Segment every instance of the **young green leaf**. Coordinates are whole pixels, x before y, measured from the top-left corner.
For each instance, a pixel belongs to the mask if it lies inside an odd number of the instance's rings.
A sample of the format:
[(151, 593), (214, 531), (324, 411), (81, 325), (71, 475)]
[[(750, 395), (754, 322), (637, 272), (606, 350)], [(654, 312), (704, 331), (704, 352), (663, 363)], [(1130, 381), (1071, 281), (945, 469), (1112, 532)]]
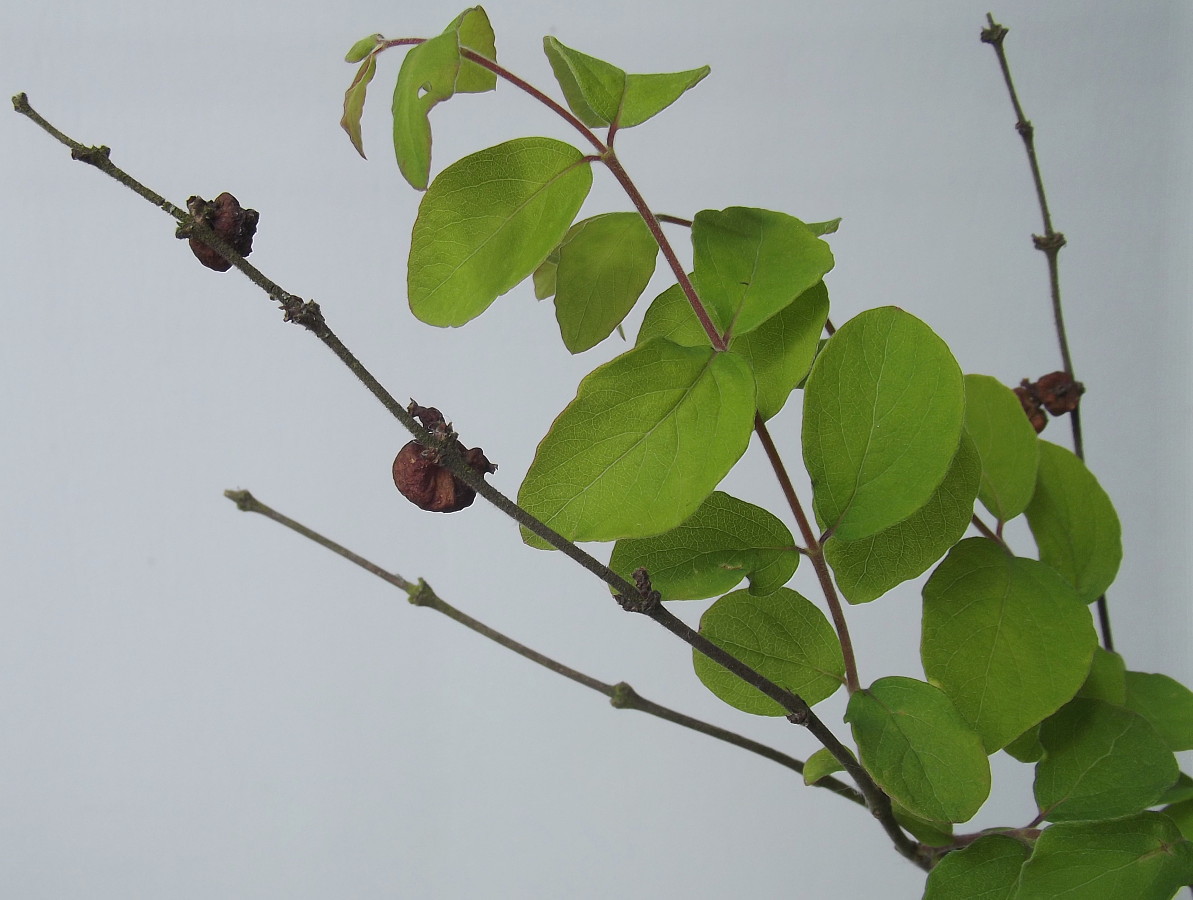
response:
[(966, 375), (965, 379), (966, 389), (966, 429), (975, 444), (981, 460), (981, 485), (978, 496), (985, 507), (1001, 522), (1009, 521), (1023, 512), (1035, 491), (1039, 441), (1016, 395), (993, 377), (982, 375)]
[[(832, 695), (844, 681), (844, 666), (840, 643), (823, 613), (801, 595), (786, 587), (761, 598), (743, 590), (725, 595), (707, 609), (700, 621), (701, 634), (775, 683), (814, 705)], [(694, 669), (701, 682), (720, 699), (739, 710), (756, 715), (781, 716), (788, 712), (779, 704), (696, 650), (692, 652)]]
[[(572, 541), (598, 541), (654, 535), (675, 528), (691, 516), (744, 452), (753, 426), (754, 384), (747, 365), (736, 353), (684, 347), (660, 339), (630, 350), (586, 376), (569, 406), (559, 415), (541, 442), (520, 490), (519, 502), (526, 510)], [(526, 537), (534, 546), (543, 546), (540, 540)]]
[(453, 96), (461, 62), (457, 33), (453, 31), (443, 33), (412, 48), (403, 61), (395, 87), (392, 104), (394, 149), (399, 168), (406, 181), (417, 190), (426, 190), (429, 177), (432, 138), (428, 114), (435, 105)]
[(941, 822), (933, 822), (913, 815), (896, 802), (892, 800), (892, 812), (897, 822), (914, 837), (926, 846), (937, 847), (943, 847), (954, 844), (953, 823)]
[(466, 156), (440, 173), (422, 199), (412, 235), (408, 271), (409, 304), (416, 317), (431, 325), (460, 326), (484, 311), (496, 299), (530, 275), (564, 236), (590, 189), (592, 178), (590, 167), (579, 150), (563, 142), (541, 137), (516, 139)]
[(825, 748), (821, 748), (810, 755), (804, 762), (803, 777), (806, 786), (815, 784), (827, 776), (843, 770), (844, 766)]
[(658, 246), (642, 218), (635, 212), (603, 214), (583, 220), (573, 225), (559, 246), (554, 288), (556, 315), (565, 346), (574, 354), (591, 348), (608, 337), (634, 306), (654, 272)]
[(923, 900), (1014, 900), (1021, 868), (1031, 853), (1030, 848), (1020, 840), (1001, 834), (989, 834), (979, 838), (966, 848), (947, 854), (929, 873)]
[(882, 789), (913, 815), (934, 822), (965, 822), (973, 816), (988, 796), (991, 784), (989, 762), (978, 735), (970, 728), (944, 692), (929, 684), (905, 677), (896, 676), (879, 679), (867, 689), (856, 691), (850, 699), (844, 720), (850, 724), (862, 763)]
[[(457, 33), (460, 47), (472, 50), (490, 60), (496, 61), (495, 35), (483, 7), (477, 6), (463, 11), (444, 31)], [(458, 93), (478, 93), (496, 89), (497, 74), (470, 60), (462, 59), (455, 87)]]
[(1088, 607), (1079, 601), (1069, 584), (1050, 568), (1034, 560), (1012, 557), (994, 541), (974, 537), (956, 544), (923, 587), (923, 622), (921, 654), (926, 676), (948, 694), (964, 718), (979, 732), (989, 753), (1002, 747), (1069, 701), (1085, 681), (1097, 641)]
[(1193, 692), (1167, 675), (1128, 671), (1125, 675), (1125, 706), (1142, 716), (1154, 727), (1172, 751), (1193, 750)]
[(709, 67), (667, 74), (629, 75), (616, 66), (568, 47), (553, 37), (544, 37), (544, 50), (571, 110), (583, 123), (593, 128), (615, 124), (622, 128), (632, 127), (648, 120), (671, 104), (708, 74)]
[(1044, 754), (1044, 749), (1039, 740), (1039, 733), (1040, 725), (1036, 724), (1001, 748), (1009, 755), (1022, 763), (1034, 763), (1040, 760)]
[(1091, 900), (1170, 900), (1180, 886), (1193, 882), (1193, 845), (1183, 839), (1172, 819), (1156, 812), (1144, 812), (1134, 816), (1113, 821), (1056, 824), (1042, 832), (1031, 856), (1022, 869), (1016, 900), (1054, 900), (1060, 898)]
[(852, 541), (871, 536), (910, 516), (927, 502), (950, 468), (959, 444), (964, 413), (964, 391), (961, 373), (947, 346), (924, 323), (896, 307), (868, 310), (842, 325), (818, 355), (806, 383), (804, 403), (803, 452), (814, 490), (814, 506), (819, 523), (843, 540)]
[(704, 210), (696, 214), (692, 227), (694, 262), (693, 282), (701, 299), (707, 308), (716, 310), (716, 321), (733, 335), (748, 333), (791, 304), (795, 298), (819, 282), (835, 263), (828, 244), (814, 235), (803, 222), (783, 213), (762, 209), (732, 207), (721, 211)]
[(653, 586), (665, 600), (703, 599), (724, 594), (746, 577), (750, 578), (750, 592), (759, 595), (770, 594), (787, 583), (797, 567), (799, 555), (790, 532), (780, 520), (765, 510), (718, 491), (713, 491), (690, 518), (676, 528), (653, 537), (619, 540), (614, 549), (608, 566), (628, 579), (639, 566), (649, 570)]
[(931, 496), (926, 504), (906, 519), (878, 533), (856, 541), (844, 541), (834, 536), (824, 543), (825, 557), (835, 573), (838, 586), (848, 601), (855, 604), (874, 600), (902, 582), (920, 575), (945, 554), (963, 535), (971, 521), (980, 477), (980, 461), (970, 439), (963, 433), (956, 455), (944, 479)]
[(1108, 819), (1134, 814), (1156, 803), (1166, 789), (1176, 781), (1179, 771), (1174, 755), (1154, 729), (1141, 715), (1099, 700), (1076, 698), (1042, 724), (1039, 737), (1046, 753), (1036, 767), (1035, 795), (1042, 817), (1054, 822)]
[(1096, 647), (1087, 679), (1076, 696), (1092, 699), (1102, 700), (1117, 706), (1126, 705), (1127, 685), (1124, 661), (1119, 654)]
[(1193, 799), (1188, 799), (1164, 807), (1161, 812), (1176, 825), (1187, 841), (1193, 839)]
[(1084, 602), (1092, 602), (1105, 592), (1116, 576), (1122, 556), (1120, 524), (1111, 501), (1084, 463), (1068, 450), (1045, 441), (1039, 441), (1040, 458), (1035, 493), (1026, 510), (1027, 519), (1039, 549), (1040, 560), (1054, 568), (1073, 585)]
[(365, 156), (363, 149), (361, 129), (361, 120), (368, 86), (375, 74), (376, 68), (376, 55), (369, 54), (357, 71), (351, 84), (345, 93), (343, 114), (340, 124), (348, 135), (353, 146), (361, 156)]
[(349, 63), (356, 63), (363, 60), (372, 53), (379, 43), (383, 42), (384, 38), (381, 34), (375, 33), (359, 40), (351, 47), (345, 57), (345, 61)]
[[(785, 308), (751, 332), (731, 336), (730, 349), (742, 355), (750, 364), (756, 380), (758, 413), (766, 421), (782, 409), (792, 391), (804, 378), (811, 366), (829, 309), (828, 293), (822, 281), (804, 292)], [(640, 328), (637, 341), (641, 344), (655, 337), (663, 337), (685, 346), (706, 346), (710, 341), (677, 283), (659, 295), (650, 305)], [(712, 310), (713, 323), (724, 329)]]

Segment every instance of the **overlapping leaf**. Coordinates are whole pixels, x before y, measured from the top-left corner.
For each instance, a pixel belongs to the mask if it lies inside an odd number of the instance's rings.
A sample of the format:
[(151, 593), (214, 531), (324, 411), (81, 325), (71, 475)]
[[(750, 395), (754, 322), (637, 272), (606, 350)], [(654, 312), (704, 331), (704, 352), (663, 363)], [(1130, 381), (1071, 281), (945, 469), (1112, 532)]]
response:
[(1068, 702), (1085, 681), (1097, 641), (1088, 607), (1078, 600), (1070, 585), (1049, 567), (1033, 560), (1012, 557), (993, 541), (973, 537), (957, 544), (924, 585), (921, 656), (927, 678), (946, 692), (966, 720), (980, 734), (988, 753), (999, 749)]
[(1040, 552), (1040, 560), (1057, 570), (1073, 585), (1084, 602), (1092, 602), (1105, 592), (1116, 576), (1122, 555), (1120, 524), (1111, 501), (1084, 463), (1068, 450), (1045, 441), (1039, 441), (1040, 458), (1035, 493), (1026, 510), (1026, 515)]
[(651, 537), (618, 540), (608, 565), (616, 572), (628, 578), (641, 566), (649, 571), (653, 586), (665, 600), (703, 599), (724, 594), (748, 576), (751, 593), (762, 595), (771, 593), (786, 584), (797, 567), (799, 555), (790, 532), (780, 520), (765, 510), (718, 491), (713, 491), (688, 520), (673, 530)]
[(622, 128), (635, 126), (653, 117), (671, 104), (708, 74), (708, 67), (674, 73), (661, 74), (629, 75), (616, 66), (568, 47), (553, 37), (544, 37), (544, 50), (571, 110), (585, 124), (593, 128), (615, 124)]
[(904, 520), (878, 533), (856, 541), (845, 541), (833, 536), (824, 545), (825, 557), (834, 570), (838, 587), (850, 603), (864, 603), (878, 598), (897, 585), (921, 574), (944, 555), (963, 535), (971, 521), (980, 477), (980, 462), (971, 441), (963, 434), (954, 459), (944, 479), (923, 507)]
[(843, 540), (852, 541), (871, 536), (905, 519), (925, 504), (944, 478), (957, 452), (964, 414), (964, 391), (961, 373), (947, 346), (923, 322), (894, 306), (865, 311), (839, 328), (817, 357), (804, 389), (803, 455), (813, 484), (814, 505), (819, 523)]
[[(353, 146), (361, 156), (365, 156), (363, 149), (361, 129), (361, 120), (368, 87), (376, 72), (376, 55), (369, 53), (364, 58), (345, 94), (342, 118), (340, 124), (348, 135)], [(348, 54), (351, 59), (361, 43), (357, 43)]]
[(885, 792), (915, 816), (934, 822), (964, 822), (974, 815), (988, 796), (991, 785), (989, 763), (981, 741), (943, 692), (929, 684), (905, 677), (885, 677), (851, 696), (845, 718), (851, 726), (863, 765)]
[(826, 748), (821, 748), (808, 756), (804, 763), (803, 776), (805, 784), (812, 785), (826, 777), (840, 771), (844, 768), (840, 761)]
[[(699, 628), (701, 634), (776, 684), (796, 694), (812, 705), (830, 696), (844, 681), (844, 665), (840, 643), (824, 615), (810, 602), (794, 591), (784, 588), (765, 596), (756, 596), (746, 591), (736, 591), (718, 599), (702, 616)], [(693, 650), (693, 663), (697, 676), (720, 699), (740, 710), (757, 715), (779, 716), (788, 714), (779, 704), (702, 654)]]
[[(574, 354), (589, 349), (609, 336), (634, 306), (653, 274), (658, 246), (640, 215), (635, 212), (602, 214), (579, 222), (570, 228), (562, 242), (535, 273), (536, 293), (550, 291), (555, 297), (556, 315), (565, 346)], [(538, 271), (551, 269), (540, 278)]]
[(1039, 736), (1046, 755), (1036, 766), (1035, 797), (1043, 817), (1053, 822), (1109, 819), (1134, 814), (1156, 803), (1178, 776), (1177, 761), (1160, 736), (1142, 716), (1104, 701), (1078, 698), (1043, 723)]
[[(572, 403), (560, 414), (540, 444), (519, 492), (519, 504), (571, 541), (610, 540), (655, 535), (679, 526), (699, 507), (745, 450), (753, 426), (754, 384), (747, 365), (736, 353), (685, 347), (660, 339), (629, 351), (585, 376)], [(526, 537), (531, 544), (542, 546), (538, 539)]]
[(966, 430), (974, 442), (981, 461), (982, 476), (978, 497), (986, 508), (999, 520), (1005, 522), (1021, 514), (1027, 506), (1035, 490), (1039, 441), (1016, 395), (1008, 388), (989, 375), (966, 375)]
[(1030, 846), (1019, 840), (1002, 834), (990, 834), (979, 838), (966, 848), (947, 854), (929, 873), (923, 900), (1015, 900), (1021, 867), (1031, 854)]
[(409, 303), (414, 314), (429, 325), (460, 326), (481, 313), (498, 297), (529, 276), (565, 235), (591, 186), (592, 173), (579, 150), (563, 142), (541, 137), (516, 139), (469, 155), (442, 171), (422, 199), (412, 235), (408, 271)]
[[(763, 419), (769, 419), (782, 409), (790, 394), (806, 375), (812, 363), (828, 312), (828, 293), (822, 281), (805, 291), (778, 313), (750, 332), (731, 335), (730, 348), (748, 361), (754, 373), (757, 390), (757, 409)], [(663, 337), (685, 346), (706, 346), (710, 341), (677, 283), (656, 297), (647, 311), (637, 338), (639, 345), (656, 337)], [(724, 328), (713, 309), (711, 313), (714, 322), (723, 332)]]
[(1125, 706), (1142, 716), (1156, 729), (1171, 751), (1193, 750), (1193, 692), (1167, 675), (1128, 671), (1125, 675)]
[(1033, 853), (1023, 867), (1015, 900), (1053, 900), (1066, 897), (1097, 900), (1169, 900), (1181, 886), (1193, 882), (1193, 845), (1183, 839), (1176, 825), (1163, 814), (1145, 812), (1113, 821), (1057, 824), (1046, 829), (1037, 840)]

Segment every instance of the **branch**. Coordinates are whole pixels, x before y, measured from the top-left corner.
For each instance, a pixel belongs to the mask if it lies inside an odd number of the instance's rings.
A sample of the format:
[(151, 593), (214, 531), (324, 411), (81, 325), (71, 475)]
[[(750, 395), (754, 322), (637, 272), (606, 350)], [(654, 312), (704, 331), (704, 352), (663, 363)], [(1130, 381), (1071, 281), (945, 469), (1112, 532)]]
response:
[[(1066, 240), (1064, 234), (1054, 230), (1034, 142), (1034, 126), (1025, 116), (1012, 80), (1004, 45), (1009, 29), (995, 22), (992, 15), (987, 13), (988, 27), (981, 30), (981, 41), (992, 46), (996, 54), (1016, 117), (1016, 129), (1024, 144), (1041, 213), (1044, 233), (1032, 236), (1034, 246), (1045, 254), (1048, 266), (1050, 295), (1056, 334), (1064, 370), (1071, 380), (1076, 380), (1065, 327), (1060, 293), (1058, 255)], [(1114, 651), (1107, 600), (1104, 594), (1096, 601), (1101, 629), (1103, 646), (1109, 651)], [(1074, 450), (1079, 459), (1085, 460), (1079, 406), (1070, 412), (1070, 420)]]
[(80, 146), (34, 112), (23, 93), (14, 98), (14, 108), (42, 126), (52, 136), (71, 147), (74, 158), (89, 162), (175, 217), (188, 232), (200, 238), (265, 291), (284, 310), (284, 319), (304, 326), (338, 357), (397, 420), (423, 445), (437, 450), (439, 463), (507, 515), (594, 574), (614, 589), (626, 608), (645, 613), (696, 649), (781, 705), (789, 712), (788, 721), (808, 728), (856, 780), (868, 806), (890, 836), (898, 852), (922, 867), (928, 864), (894, 818), (890, 798), (881, 790), (852, 754), (814, 713), (802, 698), (780, 686), (698, 634), (663, 608), (655, 591), (648, 608), (632, 608), (624, 600), (638, 595), (640, 589), (524, 510), (486, 481), (483, 475), (468, 465), (451, 441), (444, 442), (421, 425), (394, 398), (329, 328), (318, 304), (289, 293), (259, 271), (201, 221), (175, 207), (168, 207), (151, 198), (160, 198), (109, 161), (107, 149), (86, 151), (86, 157), (73, 153)]
[[(615, 708), (638, 710), (744, 749), (777, 763), (799, 774), (803, 773), (804, 763), (782, 752), (738, 734), (671, 709), (644, 698), (627, 683), (607, 684), (556, 661), (479, 622), (443, 600), (423, 580), (413, 583), (381, 567), (262, 503), (247, 490), (229, 490), (224, 493), (241, 511), (257, 513), (292, 530), (339, 555), (406, 593), (411, 604), (433, 609), (484, 637), (549, 670), (608, 697)], [(866, 801), (857, 790), (830, 776), (814, 784), (864, 806)]]

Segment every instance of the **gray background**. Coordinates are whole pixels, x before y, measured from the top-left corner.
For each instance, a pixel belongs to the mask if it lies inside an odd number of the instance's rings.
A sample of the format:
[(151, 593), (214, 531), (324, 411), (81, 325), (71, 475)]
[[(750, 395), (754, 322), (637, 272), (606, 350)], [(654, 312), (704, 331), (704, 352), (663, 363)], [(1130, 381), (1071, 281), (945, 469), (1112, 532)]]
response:
[[(426, 577), (449, 602), (570, 665), (804, 756), (816, 744), (788, 723), (741, 716), (702, 690), (684, 646), (646, 621), (620, 613), (602, 586), (555, 555), (525, 549), (511, 523), (484, 505), (453, 516), (424, 515), (397, 497), (387, 469), (406, 436), (323, 347), (281, 317), (242, 277), (199, 268), (163, 216), (11, 114), (0, 117), (5, 179), (0, 395), (4, 540), (0, 541), (0, 893), (7, 897), (760, 897), (919, 896), (922, 881), (863, 812), (766, 761), (608, 703), (430, 613), (410, 607), (388, 586), (261, 518), (239, 514), (221, 491), (239, 486), (410, 579)], [(1059, 368), (1047, 304), (1044, 260), (1029, 244), (1039, 216), (993, 52), (977, 40), (987, 6), (975, 3), (491, 3), (500, 60), (545, 89), (554, 84), (539, 45), (543, 33), (638, 72), (712, 65), (713, 75), (661, 117), (618, 138), (621, 157), (655, 209), (681, 215), (729, 205), (766, 205), (813, 221), (843, 215), (829, 287), (837, 323), (868, 307), (895, 303), (925, 320), (952, 345), (963, 369), (1014, 382)], [(551, 310), (521, 286), (464, 330), (438, 331), (415, 322), (404, 305), (405, 249), (419, 197), (401, 182), (388, 147), (388, 96), (400, 52), (385, 54), (365, 120), (366, 164), (337, 129), (349, 45), (364, 34), (432, 35), (460, 10), (440, 3), (10, 3), (0, 30), (0, 81), (80, 141), (112, 145), (112, 159), (176, 202), (229, 190), (263, 213), (253, 261), (291, 291), (320, 300), (334, 328), (395, 394), (438, 406), (501, 467), (493, 482), (513, 494), (539, 440), (583, 373), (622, 350), (616, 338), (573, 360), (561, 346)], [(1116, 640), (1130, 667), (1191, 680), (1189, 434), (1190, 17), (1186, 3), (1000, 3), (1015, 75), (1037, 135), (1057, 227), (1069, 237), (1061, 270), (1077, 372), (1089, 389), (1084, 408), (1088, 458), (1122, 516), (1126, 557), (1112, 596)], [(435, 170), (470, 151), (522, 134), (573, 135), (542, 108), (504, 84), (497, 94), (461, 97), (435, 110)], [(865, 683), (887, 674), (917, 675), (918, 584), (881, 601), (848, 610)], [(996, 755), (996, 800), (965, 829), (1031, 819), (1030, 771)], [(756, 445), (725, 488), (779, 510), (781, 500)], [(773, 425), (789, 461), (798, 461), (798, 402)], [(610, 178), (599, 174), (585, 213), (626, 208)], [(841, 696), (822, 707), (840, 732)], [(1030, 536), (1014, 528), (1014, 544), (1031, 554)], [(795, 585), (815, 597), (810, 569)], [(1044, 437), (1068, 444), (1063, 422)], [(678, 610), (694, 623), (705, 603)]]

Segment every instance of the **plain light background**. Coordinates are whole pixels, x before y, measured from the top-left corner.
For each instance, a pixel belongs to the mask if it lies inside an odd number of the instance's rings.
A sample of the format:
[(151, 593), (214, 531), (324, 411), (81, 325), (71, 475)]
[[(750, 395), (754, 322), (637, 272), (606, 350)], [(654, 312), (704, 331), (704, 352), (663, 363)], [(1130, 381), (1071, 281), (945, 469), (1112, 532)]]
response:
[[(448, 602), (565, 663), (804, 757), (816, 746), (785, 721), (748, 718), (722, 705), (696, 682), (685, 646), (643, 619), (621, 613), (602, 586), (560, 557), (524, 548), (512, 523), (482, 504), (454, 516), (421, 513), (395, 494), (388, 466), (407, 436), (321, 345), (291, 325), (243, 277), (201, 269), (162, 213), (87, 167), (16, 114), (0, 117), (5, 177), (0, 378), (3, 595), (0, 599), (0, 893), (19, 898), (626, 897), (919, 897), (923, 881), (864, 812), (767, 761), (609, 703), (422, 609), (369, 575), (259, 517), (240, 514), (221, 492), (239, 487), (409, 579), (426, 578)], [(843, 216), (829, 288), (837, 324), (868, 307), (895, 303), (925, 320), (951, 345), (963, 369), (1013, 383), (1060, 368), (1047, 301), (1045, 262), (1029, 240), (1042, 226), (994, 52), (977, 39), (988, 6), (971, 2), (600, 3), (568, 5), (491, 2), (500, 62), (555, 94), (542, 34), (640, 73), (712, 65), (712, 75), (659, 118), (618, 136), (619, 155), (655, 210), (681, 215), (735, 204), (773, 207), (812, 221)], [(501, 468), (492, 481), (513, 495), (539, 440), (584, 373), (624, 349), (616, 338), (572, 359), (560, 343), (552, 309), (521, 286), (464, 329), (439, 332), (415, 321), (404, 304), (405, 252), (419, 197), (400, 180), (388, 143), (388, 103), (401, 51), (384, 54), (365, 117), (365, 163), (338, 129), (347, 49), (361, 35), (431, 36), (461, 11), (444, 3), (74, 3), (7, 4), (0, 33), (2, 83), (79, 141), (111, 145), (113, 161), (177, 203), (229, 190), (262, 215), (252, 261), (291, 292), (319, 300), (335, 331), (397, 396), (437, 406)], [(1111, 597), (1116, 643), (1130, 667), (1191, 681), (1189, 450), (1190, 11), (1185, 3), (1013, 3), (995, 8), (1037, 141), (1057, 227), (1068, 236), (1061, 273), (1090, 463), (1123, 519), (1125, 559)], [(434, 172), (466, 153), (527, 133), (574, 139), (546, 110), (503, 83), (496, 94), (459, 97), (434, 110)], [(865, 683), (887, 674), (918, 675), (918, 581), (848, 613)], [(996, 798), (964, 830), (1031, 820), (1030, 770), (995, 756)], [(781, 498), (754, 445), (724, 487), (779, 511)], [(790, 463), (798, 464), (798, 396), (772, 427)], [(599, 173), (584, 214), (627, 208), (611, 179)], [(820, 708), (840, 734), (843, 697)], [(1043, 437), (1068, 445), (1068, 423), (1054, 421)], [(1031, 536), (1017, 527), (1011, 539), (1031, 555)], [(816, 597), (810, 568), (794, 586)], [(677, 610), (695, 623), (705, 603)]]

